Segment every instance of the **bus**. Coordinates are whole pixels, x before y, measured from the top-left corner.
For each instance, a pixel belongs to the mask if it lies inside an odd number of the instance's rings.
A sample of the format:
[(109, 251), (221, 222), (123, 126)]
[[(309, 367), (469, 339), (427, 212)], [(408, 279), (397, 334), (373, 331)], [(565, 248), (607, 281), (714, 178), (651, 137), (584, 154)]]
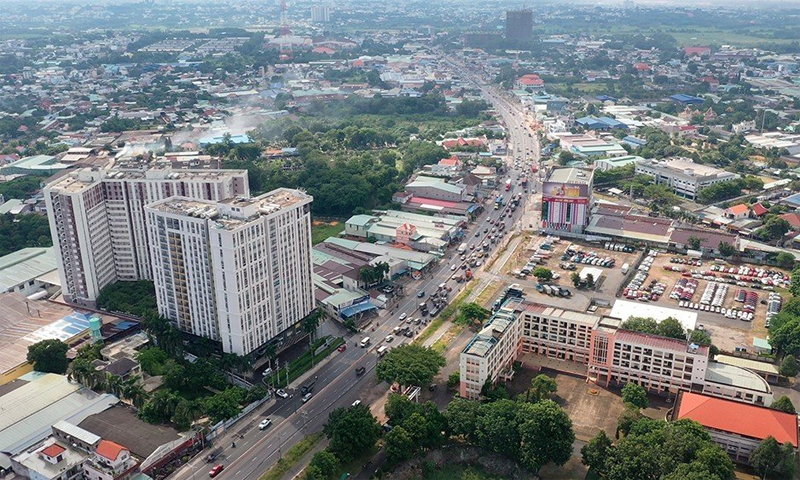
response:
[(504, 196), (500, 195), (496, 198), (494, 208), (496, 210), (498, 210), (503, 203), (503, 197)]
[(512, 183), (511, 179), (507, 179), (505, 185), (505, 189), (506, 191), (510, 191), (512, 184)]

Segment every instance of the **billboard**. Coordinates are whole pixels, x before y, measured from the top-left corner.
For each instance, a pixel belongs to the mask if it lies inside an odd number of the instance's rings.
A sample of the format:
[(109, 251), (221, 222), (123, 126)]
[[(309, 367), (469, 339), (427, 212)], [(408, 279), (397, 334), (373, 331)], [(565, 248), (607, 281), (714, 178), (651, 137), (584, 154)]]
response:
[(589, 186), (585, 184), (568, 184), (557, 182), (544, 182), (542, 190), (543, 197), (574, 198), (588, 198), (589, 194)]

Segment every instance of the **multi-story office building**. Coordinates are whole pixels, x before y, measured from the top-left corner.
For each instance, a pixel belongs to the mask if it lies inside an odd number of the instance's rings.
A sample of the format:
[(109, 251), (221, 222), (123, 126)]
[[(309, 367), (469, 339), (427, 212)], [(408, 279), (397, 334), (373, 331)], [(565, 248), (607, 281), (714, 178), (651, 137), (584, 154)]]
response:
[(635, 174), (652, 176), (656, 184), (666, 185), (677, 194), (694, 200), (698, 192), (705, 187), (719, 183), (731, 181), (740, 177), (738, 174), (730, 172), (710, 166), (695, 163), (690, 159), (676, 159), (660, 161), (651, 159), (637, 163), (635, 167)]
[(149, 230), (152, 237), (150, 245), (156, 291), (160, 313), (175, 322), (185, 332), (221, 341), (224, 351), (243, 355), (251, 352), (295, 326), (314, 309), (312, 274), (310, 205), (313, 197), (297, 190), (279, 189), (254, 198), (239, 197), (218, 202), (204, 201), (175, 197), (146, 206)]
[(511, 41), (527, 41), (532, 39), (533, 31), (533, 14), (532, 10), (511, 10), (506, 12), (506, 38)]
[(311, 21), (314, 23), (330, 23), (330, 17), (331, 7), (327, 5), (316, 5), (311, 7)]
[(773, 397), (770, 387), (762, 377), (747, 369), (710, 361), (708, 347), (694, 344), (685, 340), (661, 337), (622, 329), (620, 319), (589, 314), (526, 301), (509, 300), (462, 352), (460, 361), (461, 373), (461, 395), (466, 398), (478, 398), (483, 384), (488, 380), (495, 382), (509, 376), (502, 374), (519, 356), (532, 353), (558, 360), (577, 362), (587, 365), (587, 378), (603, 386), (622, 386), (627, 383), (636, 383), (655, 393), (674, 396), (680, 391), (687, 390), (757, 405), (769, 405)]
[(584, 229), (589, 223), (592, 198), (593, 170), (587, 170), (576, 168), (558, 168), (552, 170), (542, 187), (542, 207), (541, 220), (543, 229), (551, 231), (562, 231), (576, 233), (582, 233)]
[(45, 187), (44, 193), (64, 296), (69, 301), (81, 304), (92, 304), (103, 287), (118, 280), (129, 281), (152, 278), (149, 254), (149, 241), (144, 211), (144, 205), (173, 196), (180, 196), (217, 201), (238, 196), (250, 196), (246, 170), (173, 170), (169, 168), (157, 168), (129, 170), (99, 170), (86, 168), (58, 179)]
[(461, 353), (460, 362), (460, 394), (462, 398), (477, 399), (487, 379), (494, 381), (501, 378), (506, 374), (511, 375), (510, 371), (514, 360), (517, 358), (521, 332), (519, 319), (514, 307), (515, 303), (510, 302), (507, 306), (502, 308), (495, 313), (481, 331), (477, 333)]

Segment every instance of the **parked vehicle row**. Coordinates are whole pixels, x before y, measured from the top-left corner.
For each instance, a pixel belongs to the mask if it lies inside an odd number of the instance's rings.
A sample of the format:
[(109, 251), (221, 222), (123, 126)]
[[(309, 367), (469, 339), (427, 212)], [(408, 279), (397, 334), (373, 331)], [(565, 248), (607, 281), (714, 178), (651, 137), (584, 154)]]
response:
[(636, 249), (635, 247), (630, 245), (619, 243), (610, 242), (606, 242), (603, 247), (607, 250), (630, 253), (634, 252)]
[(673, 257), (669, 259), (671, 263), (684, 264), (692, 266), (702, 266), (703, 264), (702, 260), (698, 259), (687, 258), (677, 257)]
[(670, 295), (670, 298), (677, 300), (690, 301), (693, 297), (698, 285), (698, 281), (693, 279), (680, 278), (674, 286)]
[(782, 307), (782, 297), (778, 294), (773, 292), (769, 294), (768, 301), (766, 318), (765, 327), (769, 329), (771, 320), (777, 313), (779, 313)]
[(570, 297), (572, 294), (570, 290), (566, 288), (554, 285), (542, 284), (540, 283), (536, 285), (536, 290), (540, 292), (551, 296), (566, 297)]

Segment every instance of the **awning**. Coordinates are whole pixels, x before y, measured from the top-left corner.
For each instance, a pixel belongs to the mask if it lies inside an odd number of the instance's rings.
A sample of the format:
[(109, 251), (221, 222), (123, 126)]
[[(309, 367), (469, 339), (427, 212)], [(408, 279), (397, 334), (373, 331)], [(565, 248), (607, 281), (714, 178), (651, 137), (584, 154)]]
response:
[(354, 316), (360, 313), (371, 310), (377, 310), (376, 306), (369, 302), (364, 302), (357, 304), (353, 305), (340, 310), (340, 318), (346, 319)]

